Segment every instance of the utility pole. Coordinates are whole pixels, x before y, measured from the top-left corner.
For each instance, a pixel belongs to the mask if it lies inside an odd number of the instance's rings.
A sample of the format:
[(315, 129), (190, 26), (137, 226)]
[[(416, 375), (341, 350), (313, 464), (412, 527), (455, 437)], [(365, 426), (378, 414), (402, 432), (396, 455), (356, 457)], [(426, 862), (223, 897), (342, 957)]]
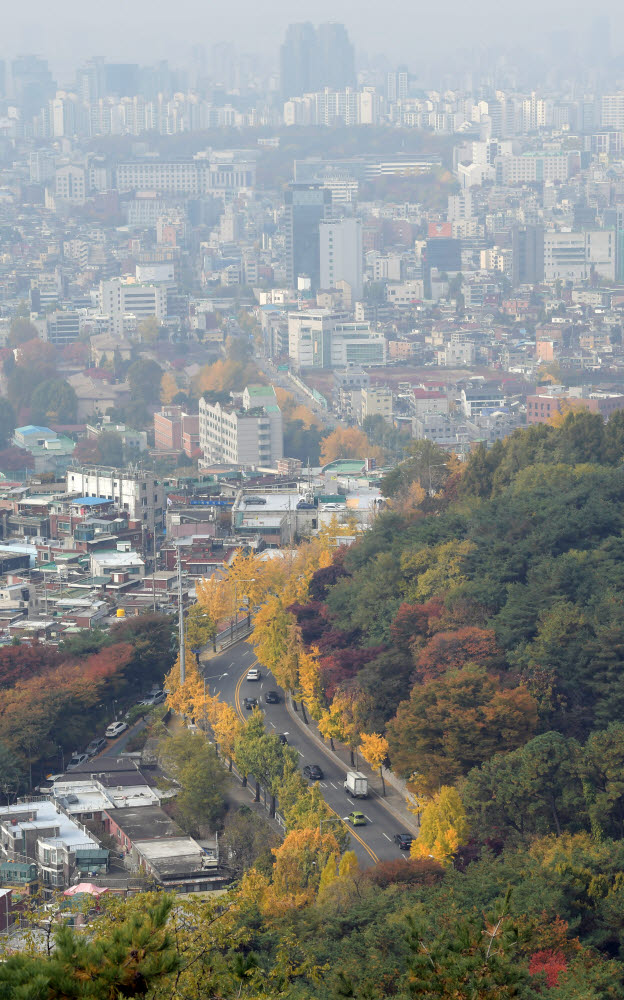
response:
[(180, 673), (180, 681), (181, 687), (185, 682), (185, 638), (184, 615), (182, 591), (182, 579), (181, 562), (180, 543), (177, 546), (177, 563), (178, 585), (179, 616), (179, 651)]
[(156, 527), (154, 522), (153, 537), (153, 562), (152, 585), (153, 609), (154, 615), (156, 612), (156, 587), (155, 578), (157, 558), (156, 541)]

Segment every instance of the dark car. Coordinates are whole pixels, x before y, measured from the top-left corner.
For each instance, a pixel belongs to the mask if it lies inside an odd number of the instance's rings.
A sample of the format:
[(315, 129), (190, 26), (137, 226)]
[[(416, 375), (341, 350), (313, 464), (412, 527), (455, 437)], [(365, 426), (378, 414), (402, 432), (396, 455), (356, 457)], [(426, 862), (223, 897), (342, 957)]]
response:
[(244, 705), (245, 709), (250, 711), (258, 707), (258, 700), (253, 697), (244, 697)]
[(320, 780), (324, 777), (322, 769), (318, 765), (314, 764), (308, 764), (304, 766), (303, 771), (304, 776), (312, 780)]
[(288, 745), (288, 741), (287, 738), (285, 734), (277, 734), (277, 737), (281, 745)]
[(276, 691), (270, 690), (264, 694), (264, 699), (267, 704), (278, 704), (280, 701), (280, 696)]
[(413, 839), (412, 835), (404, 833), (394, 834), (394, 841), (401, 850), (410, 850)]
[(85, 753), (90, 757), (95, 755), (107, 745), (107, 740), (104, 738), (96, 738), (89, 743), (85, 749)]

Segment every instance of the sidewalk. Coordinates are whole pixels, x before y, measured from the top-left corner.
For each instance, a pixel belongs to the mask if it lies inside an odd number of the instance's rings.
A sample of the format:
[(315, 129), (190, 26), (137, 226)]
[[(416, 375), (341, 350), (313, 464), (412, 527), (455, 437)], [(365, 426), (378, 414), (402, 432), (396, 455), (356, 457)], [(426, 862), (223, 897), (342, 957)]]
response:
[(334, 739), (334, 751), (319, 733), (316, 723), (306, 711), (307, 725), (303, 720), (301, 711), (293, 707), (291, 696), (285, 696), (286, 707), (293, 721), (299, 728), (307, 733), (329, 758), (343, 767), (345, 772), (356, 769), (367, 776), (370, 794), (382, 804), (400, 825), (415, 836), (419, 834), (419, 820), (408, 808), (404, 796), (386, 780), (385, 784), (386, 796), (383, 795), (382, 782), (379, 773), (372, 770), (360, 755), (356, 755), (357, 765), (355, 769), (351, 764), (350, 749)]

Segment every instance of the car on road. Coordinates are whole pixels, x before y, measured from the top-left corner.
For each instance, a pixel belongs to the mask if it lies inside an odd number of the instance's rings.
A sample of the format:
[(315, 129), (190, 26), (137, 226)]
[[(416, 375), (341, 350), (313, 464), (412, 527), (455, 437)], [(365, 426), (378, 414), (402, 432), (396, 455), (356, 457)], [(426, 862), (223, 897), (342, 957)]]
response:
[(115, 721), (108, 726), (105, 732), (105, 736), (109, 739), (115, 738), (121, 734), (128, 729), (127, 723), (120, 721)]
[(413, 839), (411, 834), (402, 833), (394, 834), (394, 841), (401, 850), (410, 850)]
[(89, 759), (88, 754), (84, 753), (74, 753), (71, 758), (67, 765), (67, 771), (71, 771), (76, 769), (80, 767), (86, 763)]
[(279, 733), (281, 734), (277, 734), (277, 737), (281, 745), (288, 745), (288, 740), (286, 735)]
[(90, 757), (94, 756), (98, 753), (105, 747), (107, 742), (105, 738), (102, 737), (93, 739), (85, 748), (85, 752), (89, 758)]
[(357, 811), (353, 811), (348, 815), (347, 820), (354, 826), (367, 825), (367, 820), (363, 813)]
[(261, 671), (257, 668), (250, 668), (247, 673), (246, 678), (247, 681), (259, 681), (261, 678)]
[(306, 764), (303, 769), (304, 776), (312, 780), (322, 780), (324, 775), (322, 770), (320, 766), (316, 764)]
[(158, 705), (162, 703), (166, 700), (166, 694), (164, 690), (160, 690), (150, 693), (141, 703), (142, 705), (149, 706), (153, 706)]
[(264, 699), (267, 704), (276, 704), (280, 703), (280, 696), (276, 691), (270, 690), (264, 694)]
[(244, 697), (244, 708), (249, 711), (253, 710), (253, 709), (258, 707), (258, 700), (253, 697)]

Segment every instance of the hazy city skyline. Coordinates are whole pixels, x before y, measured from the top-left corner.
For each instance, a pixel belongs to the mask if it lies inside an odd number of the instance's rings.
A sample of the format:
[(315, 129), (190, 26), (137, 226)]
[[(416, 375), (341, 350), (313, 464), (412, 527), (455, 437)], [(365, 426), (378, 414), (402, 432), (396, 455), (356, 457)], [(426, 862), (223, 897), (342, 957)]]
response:
[[(545, 8), (533, 0), (527, 5), (496, 5), (493, 0), (482, 0), (477, 9), (460, 5), (433, 6), (417, 12), (402, 0), (392, 0), (381, 7), (370, 0), (363, 0), (355, 13), (352, 4), (322, 0), (313, 7), (276, 0), (271, 5), (269, 18), (266, 9), (245, 0), (232, 12), (222, 8), (216, 15), (192, 0), (181, 0), (172, 19), (171, 8), (138, 0), (130, 6), (115, 0), (106, 7), (106, 19), (94, 26), (91, 16), (77, 0), (67, 0), (52, 21), (41, 0), (35, 0), (25, 9), (14, 9), (5, 27), (3, 44), (5, 58), (24, 52), (36, 52), (48, 59), (54, 72), (61, 77), (92, 55), (102, 54), (111, 59), (138, 61), (167, 58), (174, 62), (187, 60), (193, 47), (231, 41), (241, 51), (259, 54), (278, 68), (278, 51), (288, 24), (302, 20), (344, 22), (360, 58), (387, 57), (390, 61), (405, 62), (416, 72), (420, 60), (436, 60), (454, 50), (498, 46), (503, 50), (530, 44), (540, 52), (549, 46), (549, 34), (569, 33), (571, 48), (583, 48), (593, 16), (585, 6), (574, 12), (560, 1)], [(611, 19), (611, 49), (618, 53), (617, 39), (623, 16), (613, 3), (600, 9), (600, 17)], [(539, 33), (534, 29), (539, 15)]]

